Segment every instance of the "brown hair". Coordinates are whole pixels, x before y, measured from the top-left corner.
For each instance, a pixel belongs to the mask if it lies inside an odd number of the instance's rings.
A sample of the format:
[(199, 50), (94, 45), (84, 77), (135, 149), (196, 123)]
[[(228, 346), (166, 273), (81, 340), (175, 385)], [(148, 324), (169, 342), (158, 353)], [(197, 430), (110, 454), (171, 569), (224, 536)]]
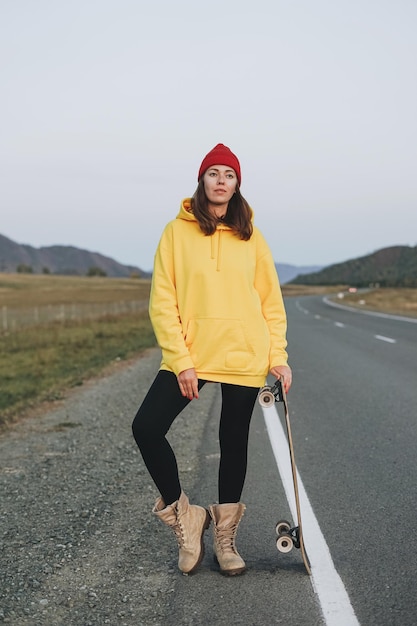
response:
[[(252, 211), (248, 203), (241, 194), (238, 186), (236, 186), (236, 191), (229, 202), (227, 210), (222, 222), (227, 225), (243, 240), (249, 240), (253, 233), (252, 216)], [(196, 190), (191, 200), (191, 209), (201, 229), (205, 235), (213, 235), (219, 222), (217, 218), (211, 214), (208, 208), (208, 201), (204, 187), (203, 179), (201, 177)]]

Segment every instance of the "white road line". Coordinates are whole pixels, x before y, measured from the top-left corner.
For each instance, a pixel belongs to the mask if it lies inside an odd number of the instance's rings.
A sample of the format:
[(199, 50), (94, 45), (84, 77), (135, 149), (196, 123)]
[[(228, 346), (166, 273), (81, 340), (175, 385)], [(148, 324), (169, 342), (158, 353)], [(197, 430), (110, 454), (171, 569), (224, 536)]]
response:
[(309, 311), (302, 306), (298, 300), (296, 302), (296, 308), (303, 313), (307, 315), (309, 314)]
[(336, 322), (333, 324), (337, 327), (344, 328), (345, 326), (345, 324), (340, 322)]
[(395, 339), (380, 335), (374, 335), (375, 338), (379, 340), (394, 344), (396, 343), (396, 341)]
[[(313, 588), (318, 597), (325, 622), (327, 626), (360, 626), (342, 581), (335, 568), (327, 545), (309, 501), (299, 474), (298, 475), (298, 484), (299, 488), (305, 545), (311, 565)], [(271, 444), (293, 518), (296, 522), (296, 509), (287, 439), (276, 409), (276, 408), (262, 408)]]

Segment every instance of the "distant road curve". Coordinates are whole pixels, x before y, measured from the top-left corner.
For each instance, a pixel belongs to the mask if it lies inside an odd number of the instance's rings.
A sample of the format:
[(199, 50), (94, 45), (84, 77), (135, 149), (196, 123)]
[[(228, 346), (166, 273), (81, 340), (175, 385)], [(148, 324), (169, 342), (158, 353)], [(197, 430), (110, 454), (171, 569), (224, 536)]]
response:
[(371, 316), (383, 318), (390, 319), (412, 323), (417, 323), (417, 318), (413, 318), (409, 317), (390, 314), (367, 310), (358, 309), (358, 308), (340, 304), (334, 301), (327, 296), (323, 298), (323, 302), (328, 305), (333, 307), (352, 312)]

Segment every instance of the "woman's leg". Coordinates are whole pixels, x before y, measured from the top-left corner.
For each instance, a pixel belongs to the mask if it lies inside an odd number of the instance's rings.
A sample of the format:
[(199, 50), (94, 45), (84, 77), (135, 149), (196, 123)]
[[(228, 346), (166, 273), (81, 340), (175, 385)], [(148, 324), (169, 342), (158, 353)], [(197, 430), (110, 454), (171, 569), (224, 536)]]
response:
[(214, 552), (219, 564), (221, 573), (228, 575), (237, 575), (245, 571), (247, 566), (237, 550), (235, 542), (238, 527), (246, 508), (240, 499), (246, 477), (249, 428), (254, 405), (259, 391), (257, 388), (226, 384), (222, 384), (222, 406), (219, 431), (220, 447), (221, 456), (219, 470), (219, 504), (209, 505), (209, 511), (214, 523)]
[(239, 502), (245, 481), (247, 466), (247, 456), (249, 428), (254, 406), (260, 388), (258, 388), (227, 384), (221, 384), (222, 392), (222, 406), (219, 431), (220, 447), (219, 486), (219, 503), (234, 503)]
[[(178, 414), (187, 406), (190, 401), (181, 395), (175, 374), (171, 372), (160, 370), (157, 375), (135, 417), (132, 425), (133, 435), (140, 450), (146, 466), (160, 493), (165, 503), (170, 504), (178, 500), (181, 493), (181, 489), (175, 455), (165, 436)], [(205, 381), (199, 381), (199, 390), (204, 385)]]
[[(190, 401), (181, 395), (176, 376), (171, 372), (159, 371), (141, 406), (138, 411), (132, 425), (133, 433), (146, 465), (161, 495), (156, 501), (152, 511), (162, 522), (172, 529), (175, 534), (179, 546), (178, 566), (181, 571), (187, 574), (192, 572), (199, 566), (204, 554), (203, 535), (209, 524), (210, 519), (207, 510), (200, 506), (190, 504), (188, 498), (181, 489), (175, 455), (166, 438), (167, 433), (174, 420)], [(198, 381), (199, 390), (206, 381)]]

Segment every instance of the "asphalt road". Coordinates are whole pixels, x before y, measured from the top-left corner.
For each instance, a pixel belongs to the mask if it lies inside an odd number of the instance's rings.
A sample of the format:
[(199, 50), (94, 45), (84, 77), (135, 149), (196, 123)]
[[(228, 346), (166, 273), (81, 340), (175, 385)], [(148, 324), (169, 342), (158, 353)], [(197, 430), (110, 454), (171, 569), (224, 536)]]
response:
[(294, 434), (298, 444), (298, 466), (311, 502), (327, 542), (337, 570), (343, 579), (360, 624), (408, 626), (417, 623), (417, 600), (415, 590), (417, 566), (416, 514), (417, 398), (417, 324), (393, 319), (370, 316), (327, 306), (320, 297), (288, 301), (289, 339), (296, 381), (291, 396)]
[[(177, 552), (172, 533), (151, 516), (151, 508), (157, 494), (135, 447), (130, 430), (131, 420), (159, 365), (159, 351), (150, 351), (140, 359), (70, 392), (55, 406), (21, 422), (0, 438), (0, 621), (17, 626), (100, 626), (107, 623), (125, 626), (177, 624), (183, 626), (267, 626), (280, 623), (289, 626), (329, 626), (329, 614), (322, 611), (322, 598), (314, 582), (324, 568), (319, 559), (312, 561), (313, 581), (306, 574), (298, 550), (282, 555), (275, 549), (275, 521), (291, 515), (268, 436), (263, 411), (256, 405), (251, 429), (248, 474), (242, 501), (248, 506), (238, 534), (238, 547), (248, 566), (246, 575), (229, 578), (221, 576), (211, 554), (211, 529), (206, 536), (206, 555), (196, 575), (185, 577), (176, 570)], [(345, 588), (357, 619), (341, 614), (331, 626), (413, 626), (417, 623), (416, 576), (417, 565), (416, 514), (417, 324), (355, 313), (326, 305), (320, 297), (287, 300), (290, 361), (295, 374), (289, 401), (297, 464), (308, 497), (335, 568)], [(193, 502), (206, 506), (217, 499), (219, 385), (206, 385), (199, 400), (191, 403), (170, 432), (185, 489)]]
[[(417, 389), (417, 324), (360, 314), (328, 306), (320, 296), (287, 300), (289, 349), (295, 379), (289, 400), (298, 469), (335, 567), (342, 580), (359, 623), (363, 626), (414, 626), (417, 622), (417, 602), (415, 588), (417, 565), (416, 517)], [(276, 519), (289, 516), (288, 507), (267, 436), (261, 409), (257, 406), (252, 424), (248, 478), (242, 499), (248, 506), (239, 534), (238, 545), (248, 564), (246, 576), (228, 580), (213, 576), (216, 567), (207, 556), (198, 576), (179, 579), (171, 610), (183, 623), (313, 625), (326, 623), (310, 580), (305, 574), (298, 550), (284, 556), (276, 551), (274, 530)], [(216, 498), (215, 483), (217, 460), (216, 434), (218, 415), (218, 397), (213, 406), (202, 443), (204, 462), (197, 491), (211, 501)], [(351, 622), (340, 617), (340, 626), (348, 626)]]

